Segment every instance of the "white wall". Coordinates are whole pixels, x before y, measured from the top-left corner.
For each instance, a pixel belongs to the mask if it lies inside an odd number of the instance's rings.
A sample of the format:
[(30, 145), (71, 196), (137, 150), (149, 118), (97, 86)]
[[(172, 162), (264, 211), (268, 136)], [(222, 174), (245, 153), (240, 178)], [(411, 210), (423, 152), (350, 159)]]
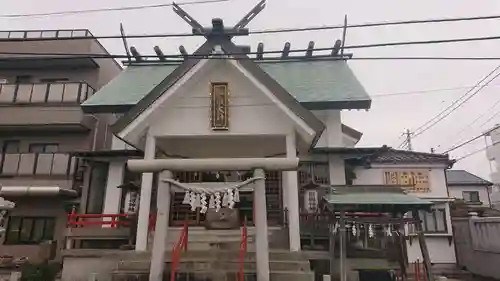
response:
[(329, 162), (330, 182), (333, 185), (345, 185), (346, 183), (345, 173), (344, 160), (337, 155), (329, 155), (328, 158)]
[(342, 146), (346, 147), (350, 147), (351, 148), (356, 146), (358, 140), (355, 139), (344, 134), (342, 138)]
[[(409, 193), (412, 195), (423, 198), (435, 202), (434, 208), (445, 208), (446, 212), (446, 221), (448, 233), (430, 234), (425, 235), (426, 241), (430, 254), (432, 262), (437, 263), (455, 263), (456, 261), (453, 241), (449, 244), (449, 239), (453, 238), (449, 205), (446, 201), (448, 194), (445, 175), (445, 165), (422, 165), (418, 164), (410, 165), (387, 165), (373, 164), (371, 169), (366, 169), (360, 168), (356, 169), (356, 174), (357, 178), (353, 181), (355, 185), (365, 185), (384, 184), (384, 172), (389, 171), (410, 171), (425, 170), (429, 171), (429, 178), (430, 192), (426, 193)], [(407, 242), (408, 254), (408, 258), (410, 262), (416, 261), (418, 257), (422, 261), (421, 252), (416, 235), (411, 245)]]
[(326, 126), (326, 128), (316, 144), (316, 147), (344, 147), (344, 135), (341, 128), (341, 110), (322, 110), (320, 111), (312, 111)]
[(115, 136), (113, 134), (111, 148), (113, 150), (135, 150), (135, 148), (129, 145), (121, 140)]
[(412, 193), (413, 195), (424, 198), (448, 198), (448, 194), (445, 175), (445, 165), (419, 165), (415, 164), (410, 166), (406, 165), (383, 165), (373, 164), (371, 169), (358, 168), (355, 170), (357, 178), (354, 180), (354, 184), (359, 185), (363, 185), (384, 184), (384, 172), (391, 171), (415, 171), (420, 170), (425, 171), (429, 171), (429, 176), (430, 192), (426, 193)]
[[(449, 241), (454, 237), (450, 236), (426, 236), (426, 242), (430, 257), (432, 263), (452, 264), (456, 263), (455, 253), (454, 242), (453, 240)], [(407, 240), (407, 247), (408, 259), (410, 263), (419, 260), (421, 263), (423, 260), (418, 239), (418, 237), (414, 236), (411, 243)]]
[[(228, 62), (220, 60), (211, 60), (201, 69), (171, 97), (147, 119), (151, 127), (151, 133), (155, 136), (176, 136), (251, 135), (287, 135), (294, 127), (293, 121), (247, 78)], [(211, 81), (219, 81), (228, 82), (230, 94), (229, 101), (229, 131), (212, 131), (210, 127), (210, 85)]]
[(490, 206), (488, 188), (485, 186), (465, 186), (459, 185), (461, 186), (450, 185), (452, 186), (448, 186), (449, 192), (451, 197), (459, 199), (463, 199), (463, 191), (478, 191), (479, 193), (479, 199), (484, 206)]
[(108, 177), (105, 194), (103, 210), (103, 214), (118, 214), (120, 210), (120, 205), (122, 193), (122, 189), (117, 187), (123, 183), (124, 174), (125, 170), (125, 162), (121, 161), (116, 162), (110, 162), (109, 167), (108, 173)]

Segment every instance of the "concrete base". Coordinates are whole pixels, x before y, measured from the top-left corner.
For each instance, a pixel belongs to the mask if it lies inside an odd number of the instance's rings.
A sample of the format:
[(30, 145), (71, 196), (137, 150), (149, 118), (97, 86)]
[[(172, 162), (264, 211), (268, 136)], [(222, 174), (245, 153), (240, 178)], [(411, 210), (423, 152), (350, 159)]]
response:
[[(199, 251), (206, 250), (220, 249), (224, 250), (239, 249), (241, 241), (241, 229), (229, 230), (207, 230), (203, 227), (190, 227), (188, 234), (188, 248), (191, 250), (195, 250)], [(288, 249), (288, 230), (280, 227), (269, 227), (268, 230), (270, 249)], [(169, 234), (166, 249), (172, 249), (179, 239), (181, 232), (181, 228), (170, 227), (168, 231)], [(248, 251), (255, 251), (255, 227), (248, 227)], [(148, 247), (151, 251), (154, 232), (150, 232), (150, 237)]]
[[(62, 277), (62, 281), (87, 280), (90, 275), (95, 275), (99, 281), (107, 281), (148, 280), (151, 252), (139, 253), (133, 251), (103, 250), (71, 250), (65, 252)], [(182, 255), (178, 271), (185, 274), (210, 277), (214, 280), (237, 281), (239, 250), (226, 251), (222, 250), (200, 251), (190, 250)], [(314, 274), (310, 269), (309, 262), (301, 253), (273, 250), (270, 254), (270, 276), (272, 281), (293, 281), (297, 280), (314, 281)], [(250, 281), (255, 273), (255, 252), (247, 252), (245, 259), (245, 274), (249, 276)], [(165, 277), (169, 276), (171, 257), (171, 251), (166, 251), (166, 266)]]

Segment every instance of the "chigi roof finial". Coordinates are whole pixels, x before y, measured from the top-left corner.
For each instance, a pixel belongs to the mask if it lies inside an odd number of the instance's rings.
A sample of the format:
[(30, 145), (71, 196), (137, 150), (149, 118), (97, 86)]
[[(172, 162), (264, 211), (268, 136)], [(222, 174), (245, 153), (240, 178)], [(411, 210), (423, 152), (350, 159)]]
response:
[(266, 2), (265, 0), (262, 0), (248, 13), (234, 26), (230, 28), (225, 28), (222, 19), (216, 18), (212, 19), (212, 27), (204, 27), (177, 4), (173, 3), (173, 9), (175, 13), (179, 15), (182, 19), (192, 27), (192, 31), (194, 35), (198, 35), (203, 36), (209, 39), (209, 37), (216, 37), (224, 36), (230, 38), (234, 36), (245, 36), (249, 34), (248, 29), (244, 28), (250, 23), (250, 21), (254, 18), (265, 8)]

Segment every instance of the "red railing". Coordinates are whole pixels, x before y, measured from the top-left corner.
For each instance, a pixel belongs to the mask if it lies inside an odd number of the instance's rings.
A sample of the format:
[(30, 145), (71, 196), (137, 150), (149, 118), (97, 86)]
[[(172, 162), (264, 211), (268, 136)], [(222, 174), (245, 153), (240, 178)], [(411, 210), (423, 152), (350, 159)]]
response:
[(419, 259), (417, 259), (413, 264), (414, 268), (415, 280), (418, 281), (428, 281), (427, 272), (424, 265), (421, 266), (421, 263)]
[(247, 250), (247, 242), (248, 238), (247, 233), (247, 222), (246, 217), (243, 222), (242, 232), (242, 236), (240, 248), (239, 265), (239, 276), (238, 281), (244, 281), (244, 266), (245, 254)]
[(151, 213), (149, 216), (148, 231), (153, 231), (155, 230), (157, 215), (157, 213)]
[[(112, 228), (120, 227), (125, 226), (130, 226), (130, 221), (122, 219), (128, 218), (128, 214), (77, 214), (74, 207), (69, 215), (68, 213), (68, 227), (76, 227), (93, 226), (97, 225), (99, 226), (108, 225)], [(107, 220), (101, 220), (105, 218)]]
[(188, 224), (187, 220), (184, 224), (178, 243), (175, 245), (172, 254), (172, 260), (171, 281), (175, 281), (175, 276), (177, 267), (180, 261), (180, 258), (181, 250), (187, 251), (188, 235)]

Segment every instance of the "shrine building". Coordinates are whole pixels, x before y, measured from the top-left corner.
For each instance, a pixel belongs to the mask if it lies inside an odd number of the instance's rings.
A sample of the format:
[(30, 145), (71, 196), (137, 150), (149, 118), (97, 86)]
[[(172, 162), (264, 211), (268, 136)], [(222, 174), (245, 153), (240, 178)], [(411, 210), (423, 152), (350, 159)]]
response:
[[(340, 276), (340, 280), (355, 280), (352, 276), (375, 264), (383, 264), (384, 269), (399, 268), (403, 275), (411, 262), (422, 261), (431, 279), (431, 264), (454, 264), (455, 260), (445, 173), (454, 163), (445, 155), (404, 151), (385, 147), (355, 147), (363, 134), (341, 121), (344, 110), (368, 110), (373, 102), (347, 63), (354, 54), (344, 52), (342, 40), (338, 40), (327, 55), (314, 55), (314, 42), (301, 54), (293, 51), (287, 42), (281, 53), (272, 57), (267, 54), (261, 42), (253, 53), (248, 46), (237, 45), (232, 37), (248, 35), (247, 23), (266, 6), (262, 1), (234, 27), (226, 27), (221, 19), (213, 19), (210, 27), (203, 26), (175, 4), (173, 10), (190, 24), (194, 33), (207, 39), (192, 55), (181, 46), (181, 56), (174, 58), (164, 55), (159, 47), (154, 48), (158, 58), (145, 58), (132, 46), (125, 70), (81, 105), (84, 113), (107, 117), (110, 124), (110, 149), (77, 153), (90, 171), (80, 204), (70, 215), (70, 222), (80, 227), (68, 227), (63, 258), (63, 280), (81, 280), (93, 272), (101, 280), (128, 280), (121, 277), (137, 274), (151, 281), (162, 280), (177, 270), (176, 280), (236, 280), (238, 274), (244, 274), (246, 280), (318, 280), (319, 276)], [(80, 223), (91, 214), (101, 214), (102, 225), (86, 226)], [(373, 264), (362, 263), (367, 258), (373, 260)], [(188, 248), (185, 252), (179, 253), (180, 246)]]

